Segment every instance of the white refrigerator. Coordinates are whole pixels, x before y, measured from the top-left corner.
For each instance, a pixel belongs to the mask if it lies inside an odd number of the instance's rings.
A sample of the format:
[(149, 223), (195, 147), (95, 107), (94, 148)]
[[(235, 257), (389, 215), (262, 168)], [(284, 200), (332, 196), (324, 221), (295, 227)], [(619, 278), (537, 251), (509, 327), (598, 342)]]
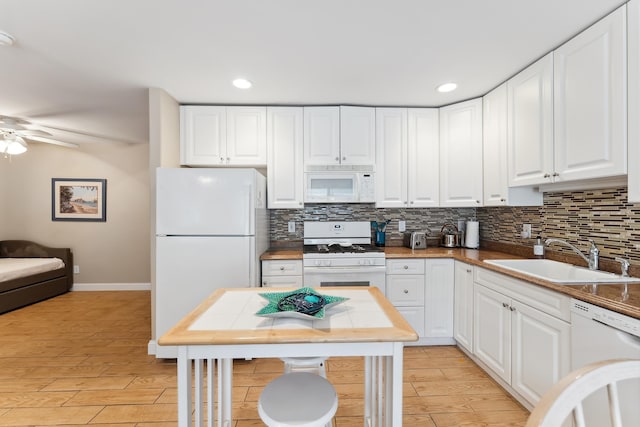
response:
[(268, 221), (266, 205), (266, 178), (254, 169), (220, 168), (158, 168), (156, 179), (156, 257), (154, 304), (154, 343), (148, 347), (159, 358), (173, 358), (177, 356), (176, 347), (158, 345), (156, 340), (218, 288), (229, 287), (258, 287), (260, 282), (259, 256), (268, 248)]

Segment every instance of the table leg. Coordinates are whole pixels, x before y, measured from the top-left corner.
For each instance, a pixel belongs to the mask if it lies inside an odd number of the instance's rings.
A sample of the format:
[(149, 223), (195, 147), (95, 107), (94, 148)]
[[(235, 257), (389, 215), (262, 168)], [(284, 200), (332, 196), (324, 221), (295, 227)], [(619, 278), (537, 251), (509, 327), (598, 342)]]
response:
[(194, 375), (195, 385), (195, 423), (196, 427), (203, 427), (203, 407), (204, 403), (203, 398), (203, 387), (204, 363), (203, 359), (194, 359), (195, 370)]
[(400, 343), (394, 343), (393, 355), (390, 361), (392, 365), (390, 382), (392, 383), (391, 390), (391, 424), (386, 424), (395, 427), (401, 427), (403, 419), (403, 343), (399, 342)]
[(187, 359), (187, 348), (182, 346), (178, 348), (177, 372), (178, 378), (178, 423), (179, 427), (191, 427), (191, 418), (192, 400), (191, 396), (192, 382), (192, 371), (191, 360)]
[(223, 427), (231, 427), (232, 423), (232, 375), (233, 359), (217, 359), (218, 367), (218, 426)]

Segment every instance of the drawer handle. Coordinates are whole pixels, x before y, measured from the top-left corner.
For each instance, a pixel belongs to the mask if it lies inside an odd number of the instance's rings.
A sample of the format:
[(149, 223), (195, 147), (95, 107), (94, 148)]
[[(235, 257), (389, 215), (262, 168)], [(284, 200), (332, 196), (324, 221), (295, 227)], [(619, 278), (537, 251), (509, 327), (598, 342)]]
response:
[(506, 308), (509, 306), (508, 304), (503, 302), (502, 305), (505, 309)]
[(466, 271), (467, 273), (471, 273), (473, 271), (471, 269), (467, 269)]
[(405, 294), (408, 294), (409, 292), (406, 288), (404, 291)]
[(510, 311), (514, 312), (512, 311), (516, 311), (516, 308), (512, 306), (509, 307)]
[(408, 265), (404, 265), (404, 269), (407, 270), (409, 268)]
[(281, 266), (280, 269), (282, 271), (286, 268), (283, 266)]

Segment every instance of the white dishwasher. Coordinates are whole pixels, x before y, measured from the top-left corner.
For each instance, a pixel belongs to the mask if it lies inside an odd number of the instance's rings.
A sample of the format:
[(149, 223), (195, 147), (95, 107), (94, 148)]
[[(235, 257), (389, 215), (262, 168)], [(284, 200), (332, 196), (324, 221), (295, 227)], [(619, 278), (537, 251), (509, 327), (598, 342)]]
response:
[[(573, 298), (571, 304), (571, 369), (574, 370), (590, 363), (603, 360), (625, 358), (640, 359), (640, 320), (605, 309)], [(629, 380), (619, 383), (619, 393), (621, 404), (623, 426), (637, 426), (640, 419), (640, 380)], [(604, 427), (611, 426), (608, 416), (608, 406), (606, 393), (602, 391), (589, 397), (584, 405), (586, 423), (588, 427)]]

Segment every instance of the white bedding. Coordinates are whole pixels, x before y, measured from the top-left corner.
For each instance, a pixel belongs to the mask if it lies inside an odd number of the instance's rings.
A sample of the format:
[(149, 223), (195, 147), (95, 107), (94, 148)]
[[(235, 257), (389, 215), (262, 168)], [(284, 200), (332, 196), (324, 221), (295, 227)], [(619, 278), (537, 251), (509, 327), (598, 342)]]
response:
[(2, 282), (35, 274), (49, 271), (64, 267), (64, 262), (58, 258), (0, 258), (0, 282)]

